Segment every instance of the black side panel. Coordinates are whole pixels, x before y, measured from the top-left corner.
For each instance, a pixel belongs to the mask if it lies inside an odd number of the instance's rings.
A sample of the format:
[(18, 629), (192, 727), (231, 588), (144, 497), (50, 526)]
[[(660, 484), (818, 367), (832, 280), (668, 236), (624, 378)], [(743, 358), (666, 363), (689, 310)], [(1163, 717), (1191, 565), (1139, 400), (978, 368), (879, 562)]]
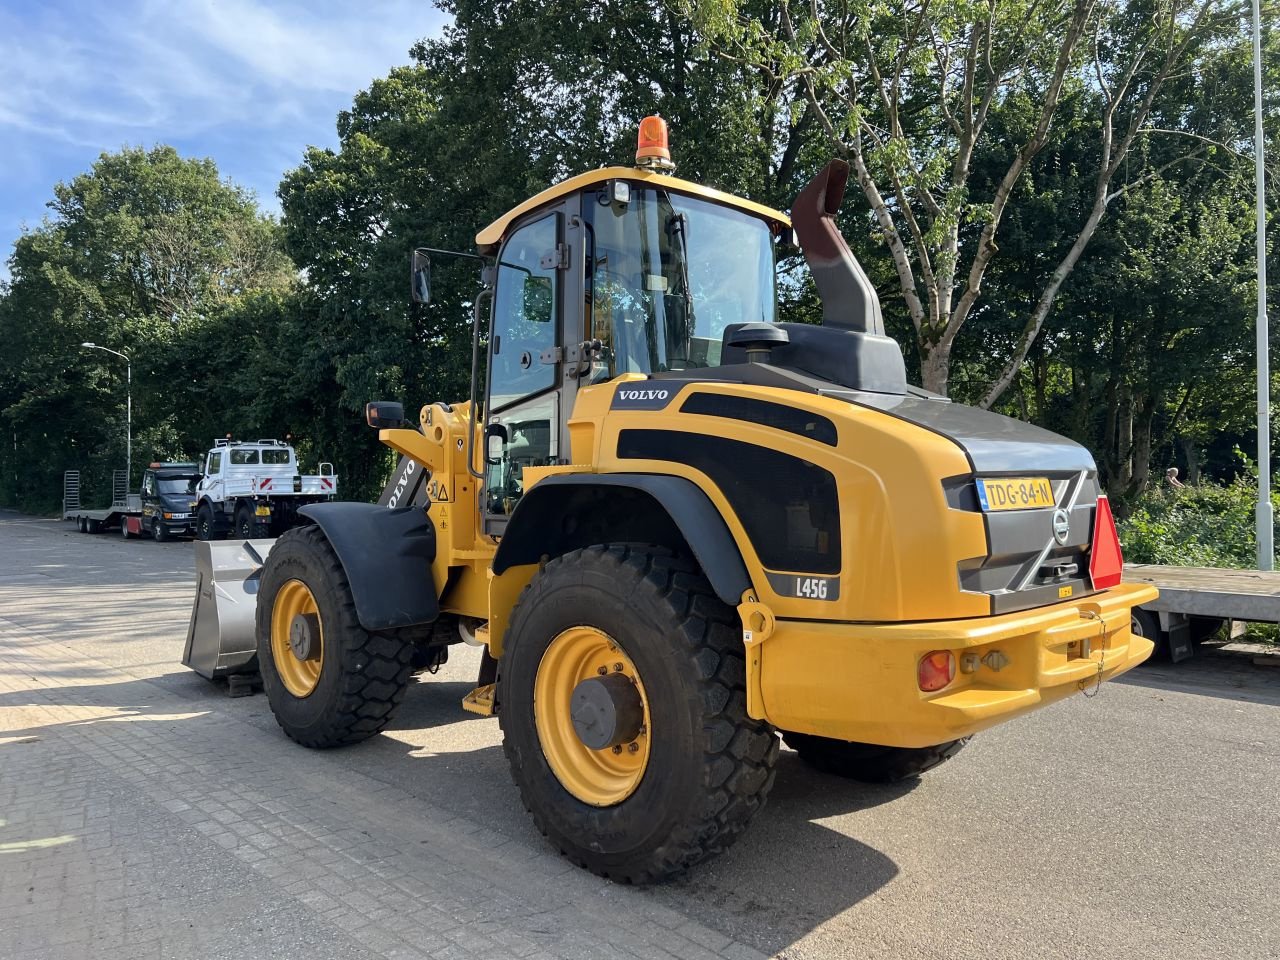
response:
[(832, 446), (837, 446), (837, 431), (834, 423), (825, 416), (782, 404), (739, 396), (701, 392), (695, 392), (688, 397), (680, 408), (680, 412), (735, 419), (788, 432)]
[(603, 507), (630, 494), (648, 498), (663, 510), (693, 552), (716, 593), (724, 603), (736, 606), (751, 583), (738, 547), (722, 517), (704, 493), (691, 481), (678, 477), (642, 474), (556, 475), (542, 480), (526, 493), (518, 503), (493, 560), (492, 571), (498, 576), (513, 566), (534, 563), (549, 552), (586, 545), (577, 533), (582, 514), (594, 509), (586, 505), (595, 497)]
[(841, 569), (839, 509), (835, 480), (830, 472), (809, 462), (775, 450), (722, 437), (674, 431), (631, 429), (620, 432), (617, 455), (621, 459), (643, 459), (683, 463), (707, 475), (725, 496), (745, 529), (762, 564), (772, 570), (836, 575)]
[(436, 548), (434, 526), (421, 508), (411, 506), (391, 509), (374, 504), (337, 501), (307, 505), (298, 512), (318, 524), (338, 555), (351, 586), (359, 623), (367, 630), (374, 631), (431, 623), (439, 616), (438, 600), (430, 571)]

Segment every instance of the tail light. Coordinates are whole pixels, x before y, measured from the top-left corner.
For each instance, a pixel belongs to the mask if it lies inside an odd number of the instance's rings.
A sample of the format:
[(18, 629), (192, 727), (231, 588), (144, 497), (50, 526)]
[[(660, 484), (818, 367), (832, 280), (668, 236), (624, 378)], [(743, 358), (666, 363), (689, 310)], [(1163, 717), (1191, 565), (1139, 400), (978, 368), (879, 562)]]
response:
[(1103, 495), (1097, 501), (1090, 554), (1089, 573), (1094, 590), (1117, 586), (1122, 580), (1123, 561), (1122, 552), (1114, 519), (1107, 496)]
[(934, 651), (925, 655), (918, 663), (918, 685), (920, 690), (926, 692), (934, 692), (942, 689), (953, 681), (956, 671), (956, 660), (950, 651)]

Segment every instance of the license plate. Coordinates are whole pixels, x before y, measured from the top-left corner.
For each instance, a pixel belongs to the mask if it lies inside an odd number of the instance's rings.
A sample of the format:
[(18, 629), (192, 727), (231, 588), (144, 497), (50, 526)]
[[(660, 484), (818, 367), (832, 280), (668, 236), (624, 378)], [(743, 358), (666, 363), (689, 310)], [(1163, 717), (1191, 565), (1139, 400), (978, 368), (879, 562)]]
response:
[(979, 501), (983, 512), (1042, 508), (1056, 506), (1051, 484), (1047, 478), (1039, 477), (1021, 478), (977, 479), (976, 484)]
[(263, 506), (258, 506), (255, 510), (255, 514), (260, 517), (270, 516), (270, 511), (269, 507)]

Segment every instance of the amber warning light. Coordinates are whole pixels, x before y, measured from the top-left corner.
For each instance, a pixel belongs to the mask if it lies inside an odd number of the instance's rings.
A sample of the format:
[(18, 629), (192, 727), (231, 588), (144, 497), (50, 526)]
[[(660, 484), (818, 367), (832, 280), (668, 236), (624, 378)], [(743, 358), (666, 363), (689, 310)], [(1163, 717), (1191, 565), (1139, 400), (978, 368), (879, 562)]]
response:
[(636, 159), (636, 166), (661, 171), (671, 171), (676, 168), (671, 159), (667, 124), (660, 116), (652, 115), (641, 120), (638, 132)]

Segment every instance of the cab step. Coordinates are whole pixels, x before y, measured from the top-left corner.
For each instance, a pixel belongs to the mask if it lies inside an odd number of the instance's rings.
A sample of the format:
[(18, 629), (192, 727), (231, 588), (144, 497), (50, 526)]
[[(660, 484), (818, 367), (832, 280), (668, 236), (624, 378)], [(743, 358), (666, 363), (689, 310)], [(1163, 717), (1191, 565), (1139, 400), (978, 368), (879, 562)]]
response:
[(463, 698), (462, 705), (464, 710), (483, 716), (491, 716), (495, 715), (494, 705), (496, 688), (496, 684), (492, 683), (477, 687)]

